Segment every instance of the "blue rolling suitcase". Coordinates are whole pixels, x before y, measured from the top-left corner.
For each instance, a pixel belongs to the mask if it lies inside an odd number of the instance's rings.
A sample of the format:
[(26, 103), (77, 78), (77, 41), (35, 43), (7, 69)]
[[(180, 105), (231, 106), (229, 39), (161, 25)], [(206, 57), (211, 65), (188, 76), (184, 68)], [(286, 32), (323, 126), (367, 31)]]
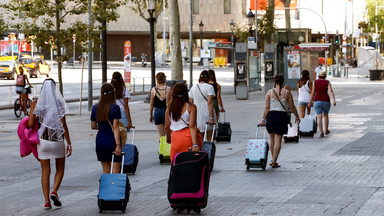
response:
[[(112, 174), (112, 170), (114, 158), (114, 154), (112, 158), (111, 170), (111, 174), (102, 174), (100, 180), (98, 199), (99, 212), (101, 213), (104, 210), (121, 210), (124, 214), (128, 202), (131, 188), (130, 187), (130, 183), (127, 175), (123, 173), (123, 168), (120, 174)], [(124, 153), (122, 153), (122, 163), (124, 163)]]
[(122, 148), (122, 152), (126, 153), (125, 154), (125, 158), (123, 168), (123, 173), (131, 174), (134, 175), (136, 171), (139, 159), (139, 152), (137, 148), (134, 144), (135, 132), (135, 127), (133, 126), (131, 132), (132, 130), (132, 144), (125, 144)]
[(208, 140), (207, 142), (207, 135), (208, 123), (207, 125), (206, 123), (204, 136), (202, 150), (203, 151), (207, 152), (209, 157), (210, 163), (210, 172), (212, 171), (214, 163), (216, 150), (216, 146), (213, 139), (214, 139), (215, 129), (215, 125), (213, 125), (213, 130), (211, 139), (210, 143)]

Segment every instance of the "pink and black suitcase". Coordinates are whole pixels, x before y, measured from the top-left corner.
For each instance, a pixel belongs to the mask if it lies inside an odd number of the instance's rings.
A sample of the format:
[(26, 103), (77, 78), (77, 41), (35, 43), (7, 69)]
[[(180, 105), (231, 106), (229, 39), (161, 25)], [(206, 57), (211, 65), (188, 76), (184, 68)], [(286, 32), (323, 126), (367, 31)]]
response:
[(198, 213), (207, 206), (208, 198), (208, 193), (210, 174), (210, 163), (208, 153), (202, 151), (200, 152), (183, 152), (177, 153), (174, 157), (170, 173), (168, 184), (168, 198), (170, 205), (173, 209), (177, 209), (177, 213), (181, 213), (185, 209), (188, 213), (192, 210)]

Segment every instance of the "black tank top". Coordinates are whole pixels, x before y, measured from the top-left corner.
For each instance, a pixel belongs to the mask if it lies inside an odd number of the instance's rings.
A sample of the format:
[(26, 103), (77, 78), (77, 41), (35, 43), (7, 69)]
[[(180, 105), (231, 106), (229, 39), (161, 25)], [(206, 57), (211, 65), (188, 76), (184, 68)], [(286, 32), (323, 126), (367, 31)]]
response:
[[(154, 87), (156, 92), (154, 98), (154, 107), (159, 108), (166, 108), (166, 98), (162, 100), (156, 95), (159, 95), (160, 97), (160, 93), (158, 91), (157, 87)], [(165, 96), (166, 94), (166, 86), (164, 90)]]

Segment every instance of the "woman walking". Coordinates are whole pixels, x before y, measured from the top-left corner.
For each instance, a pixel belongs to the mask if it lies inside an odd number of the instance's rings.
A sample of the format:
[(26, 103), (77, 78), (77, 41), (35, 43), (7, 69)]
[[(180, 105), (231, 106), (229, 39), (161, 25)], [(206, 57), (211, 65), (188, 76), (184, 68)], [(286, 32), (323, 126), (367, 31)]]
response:
[(163, 72), (159, 72), (156, 76), (157, 85), (152, 88), (151, 90), (150, 105), (150, 117), (149, 121), (155, 124), (160, 137), (165, 136), (165, 131), (164, 127), (165, 121), (165, 113), (167, 106), (167, 102), (169, 102), (169, 98), (167, 101), (171, 88), (165, 84), (166, 80), (166, 76)]
[(116, 101), (117, 104), (120, 108), (121, 114), (121, 118), (120, 120), (124, 125), (127, 129), (132, 128), (132, 121), (128, 102), (131, 97), (129, 92), (125, 85), (123, 78), (120, 72), (113, 72), (111, 83), (115, 89)]
[(171, 144), (170, 158), (172, 163), (175, 154), (179, 152), (186, 152), (190, 149), (194, 152), (199, 151), (202, 146), (202, 141), (200, 133), (198, 133), (196, 122), (197, 113), (196, 106), (189, 102), (188, 90), (186, 84), (178, 83), (173, 86), (172, 91), (172, 101), (170, 105), (167, 109), (165, 115), (165, 130), (166, 134), (167, 142)]
[(281, 148), (281, 143), (283, 135), (288, 132), (288, 113), (290, 109), (296, 117), (296, 121), (300, 124), (300, 119), (295, 106), (292, 95), (290, 91), (284, 88), (284, 76), (279, 74), (274, 77), (275, 84), (273, 88), (267, 92), (266, 97), (266, 104), (262, 119), (260, 125), (263, 126), (265, 125), (267, 130), (270, 135), (270, 147), (272, 158), (270, 165), (274, 168), (280, 167), (277, 161)]
[[(320, 131), (320, 137), (324, 137), (324, 130), (326, 135), (330, 134), (329, 127), (329, 118), (328, 114), (331, 106), (330, 99), (328, 92), (329, 91), (332, 97), (334, 107), (335, 105), (336, 107), (336, 102), (334, 93), (330, 81), (326, 80), (326, 72), (321, 72), (318, 79), (315, 82), (315, 84), (311, 92), (311, 97), (308, 106), (309, 107), (313, 100), (314, 102), (314, 108), (317, 114), (317, 121), (318, 127)], [(324, 118), (324, 129), (323, 131), (322, 122)]]
[(310, 100), (312, 85), (312, 83), (309, 78), (309, 71), (307, 70), (303, 70), (301, 79), (297, 82), (298, 99), (298, 103), (300, 115), (300, 118), (304, 118), (305, 116), (305, 111), (307, 111), (307, 115), (310, 115), (311, 106), (308, 106)]
[(20, 97), (23, 110), (25, 116), (28, 115), (27, 106), (26, 107), (27, 95), (27, 91), (25, 87), (27, 82), (31, 88), (33, 87), (29, 81), (28, 77), (24, 72), (23, 66), (19, 66), (19, 70), (20, 74), (18, 76), (17, 74), (16, 83), (16, 92), (20, 94)]
[[(189, 92), (189, 97), (191, 103), (196, 105), (197, 109), (197, 127), (200, 131), (202, 137), (204, 137), (204, 131), (206, 123), (209, 122), (210, 125), (214, 124), (214, 119), (213, 98), (215, 94), (213, 86), (208, 83), (209, 78), (208, 71), (205, 70), (201, 72), (198, 84), (193, 85)], [(212, 137), (212, 129), (207, 131), (207, 137)]]
[[(113, 152), (115, 151), (117, 156), (121, 156), (121, 148), (119, 127), (118, 125), (121, 118), (121, 114), (119, 106), (115, 102), (115, 96), (114, 87), (109, 83), (104, 83), (101, 87), (101, 92), (99, 102), (93, 106), (91, 117), (91, 128), (98, 131), (96, 138), (96, 153), (99, 162), (100, 160), (103, 170), (103, 174), (110, 173), (112, 157)], [(120, 163), (114, 163), (113, 169), (113, 173), (119, 173), (120, 169)], [(115, 162), (120, 162), (122, 157), (115, 157), (115, 158)]]
[[(45, 201), (44, 209), (47, 210), (52, 208), (50, 197), (56, 207), (61, 207), (62, 204), (57, 194), (64, 176), (65, 160), (65, 156), (69, 157), (72, 153), (72, 147), (65, 116), (69, 113), (68, 107), (60, 92), (59, 92), (53, 79), (49, 78), (44, 81), (44, 82), (40, 92), (39, 99), (33, 100), (29, 118), (28, 127), (31, 128), (35, 125), (35, 121), (37, 121), (39, 126), (38, 133), (41, 142), (37, 146), (38, 156), (42, 169), (41, 183)], [(51, 158), (55, 160), (56, 170), (52, 191), (50, 194), (50, 175), (51, 171), (50, 162)], [(66, 140), (68, 146), (65, 146), (64, 139)]]
[(215, 73), (211, 68), (210, 70), (208, 70), (209, 81), (208, 83), (212, 85), (214, 88), (215, 95), (213, 98), (213, 105), (217, 120), (218, 122), (219, 118), (220, 112), (225, 112), (221, 96), (221, 85), (217, 83)]

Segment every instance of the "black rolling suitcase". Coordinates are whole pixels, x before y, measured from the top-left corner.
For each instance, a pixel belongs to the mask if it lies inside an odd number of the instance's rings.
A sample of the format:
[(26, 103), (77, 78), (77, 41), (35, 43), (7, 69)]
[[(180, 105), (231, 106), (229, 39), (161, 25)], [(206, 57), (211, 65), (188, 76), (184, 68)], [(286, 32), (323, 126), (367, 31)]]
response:
[(188, 213), (192, 210), (198, 213), (207, 206), (208, 199), (209, 177), (210, 179), (209, 168), (209, 158), (207, 152), (199, 151), (201, 152), (181, 152), (176, 154), (171, 167), (169, 180), (168, 183), (168, 193), (167, 195), (170, 205), (173, 209), (177, 209), (177, 213), (181, 213), (185, 209)]
[[(120, 210), (124, 213), (126, 209), (127, 204), (129, 200), (130, 190), (130, 183), (127, 175), (123, 173), (123, 168), (120, 174), (112, 174), (113, 163), (114, 159), (114, 154), (112, 158), (111, 169), (111, 174), (102, 174), (100, 180), (98, 199), (99, 212), (101, 213), (104, 210)], [(122, 153), (122, 163), (124, 163), (124, 153)]]
[(214, 138), (215, 130), (215, 125), (213, 125), (213, 130), (211, 138), (211, 142), (207, 141), (207, 131), (209, 124), (206, 124), (205, 127), (205, 131), (203, 141), (202, 151), (203, 151), (207, 152), (209, 157), (210, 163), (210, 172), (212, 171), (214, 164), (216, 150), (216, 146), (213, 139)]
[(216, 136), (216, 138), (215, 138), (217, 142), (230, 142), (231, 140), (231, 136), (232, 132), (231, 129), (230, 122), (226, 122), (226, 116), (225, 112), (223, 112), (224, 118), (224, 122), (220, 122), (218, 119), (218, 126)]

